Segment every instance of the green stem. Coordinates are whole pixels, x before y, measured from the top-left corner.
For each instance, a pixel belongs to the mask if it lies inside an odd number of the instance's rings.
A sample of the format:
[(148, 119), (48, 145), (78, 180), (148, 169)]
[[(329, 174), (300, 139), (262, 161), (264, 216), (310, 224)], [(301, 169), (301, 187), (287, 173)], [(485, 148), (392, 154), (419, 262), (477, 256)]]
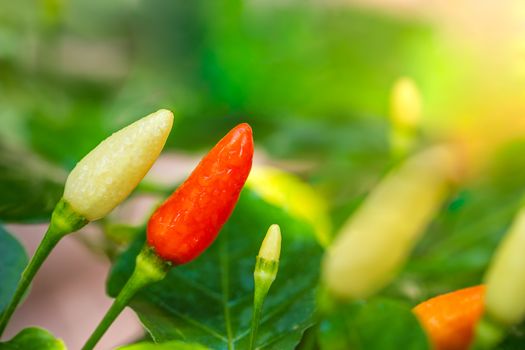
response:
[(81, 350), (92, 350), (124, 308), (125, 308), (136, 293), (145, 286), (163, 279), (169, 270), (171, 264), (166, 262), (156, 255), (152, 248), (146, 244), (136, 259), (136, 264), (134, 272), (122, 289), (107, 312), (104, 317)]
[(27, 266), (23, 271), (14, 295), (9, 304), (1, 316), (0, 321), (0, 334), (1, 336), (9, 321), (27, 290), (31, 282), (45, 260), (61, 238), (70, 233), (77, 230), (86, 225), (88, 221), (84, 218), (77, 214), (65, 200), (62, 198), (54, 209), (49, 227), (34, 255)]
[(417, 134), (415, 130), (400, 128), (393, 128), (390, 133), (391, 153), (395, 160), (401, 160), (407, 157), (417, 141)]
[(484, 315), (482, 319), (478, 323), (476, 327), (475, 333), (475, 337), (473, 343), (470, 348), (472, 350), (486, 350), (495, 348), (503, 339), (505, 335), (506, 331), (506, 327), (497, 322), (493, 320), (488, 316)]
[(261, 291), (261, 288), (256, 287), (255, 291), (254, 300), (254, 308), (251, 325), (250, 344), (249, 350), (253, 350), (255, 347), (255, 342), (260, 322), (262, 308), (264, 300), (267, 294)]
[(265, 299), (272, 284), (276, 277), (278, 269), (278, 261), (271, 261), (257, 256), (255, 271), (254, 269), (254, 280), (255, 284), (253, 313), (251, 325), (250, 343), (249, 348), (251, 350), (255, 349), (257, 334), (260, 322), (263, 304)]

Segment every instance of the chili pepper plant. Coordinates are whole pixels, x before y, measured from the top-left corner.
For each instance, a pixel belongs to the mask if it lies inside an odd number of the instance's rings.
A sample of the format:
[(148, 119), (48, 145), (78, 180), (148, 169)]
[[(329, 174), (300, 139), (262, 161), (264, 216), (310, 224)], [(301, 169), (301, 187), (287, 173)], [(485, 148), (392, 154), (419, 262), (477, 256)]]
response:
[[(101, 245), (86, 244), (86, 248), (112, 261), (104, 288), (113, 302), (98, 324), (93, 324), (82, 350), (96, 349), (101, 339), (112, 334), (112, 326), (126, 307), (138, 315), (144, 332), (121, 350), (162, 349), (373, 349), (513, 349), (525, 346), (522, 323), (525, 317), (525, 272), (523, 203), (521, 197), (522, 177), (515, 175), (525, 168), (518, 160), (524, 145), (510, 140), (498, 140), (499, 153), (493, 154), (494, 144), (484, 147), (460, 134), (441, 138), (424, 137), (420, 129), (422, 116), (421, 97), (416, 82), (405, 76), (392, 85), (390, 116), (383, 132), (386, 144), (376, 155), (384, 161), (374, 180), (366, 185), (353, 175), (349, 179), (366, 188), (360, 196), (339, 203), (306, 172), (291, 172), (273, 164), (252, 164), (257, 147), (258, 127), (243, 123), (234, 124), (207, 147), (194, 169), (179, 183), (161, 184), (145, 176), (163, 151), (173, 129), (180, 128), (170, 111), (163, 109), (136, 120), (111, 134), (76, 161), (68, 175), (58, 178), (53, 167), (41, 158), (16, 157), (3, 165), (10, 176), (1, 181), (18, 188), (36, 186), (34, 191), (19, 191), (24, 200), (8, 200), (0, 207), (3, 223), (0, 229), (0, 334), (10, 326), (41, 267), (66, 235), (77, 237), (85, 225), (99, 228)], [(40, 327), (17, 329), (14, 336), (1, 338), (0, 349), (64, 349), (68, 346), (56, 335)], [(50, 222), (39, 246), (30, 258), (11, 231), (8, 223), (37, 221)], [(118, 221), (112, 210), (146, 194), (157, 199), (137, 224)], [(370, 169), (364, 169), (360, 176), (370, 177)]]

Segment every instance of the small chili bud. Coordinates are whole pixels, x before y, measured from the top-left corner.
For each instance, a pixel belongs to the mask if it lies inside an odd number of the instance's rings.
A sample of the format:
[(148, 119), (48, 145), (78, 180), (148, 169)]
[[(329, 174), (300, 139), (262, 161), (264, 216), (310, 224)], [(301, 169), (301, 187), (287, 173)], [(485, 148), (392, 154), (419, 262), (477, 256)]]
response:
[(442, 146), (424, 151), (410, 158), (403, 164), (389, 174), (369, 195), (355, 213), (343, 227), (332, 245), (328, 248), (323, 265), (323, 278), (329, 291), (341, 298), (366, 298), (387, 285), (394, 277), (396, 272), (406, 260), (411, 250), (446, 198), (458, 165), (457, 158), (450, 147)]
[(420, 123), (422, 106), (420, 93), (415, 83), (412, 79), (403, 76), (396, 81), (392, 89), (390, 100), (391, 141), (393, 152), (397, 155), (405, 155), (413, 146)]
[(247, 124), (241, 124), (229, 132), (201, 161), (190, 176), (154, 213), (148, 223), (147, 230), (147, 241), (160, 257), (175, 264), (181, 264), (189, 262), (199, 255), (213, 242), (221, 228), (232, 212), (251, 169), (253, 154), (253, 143), (251, 127)]
[(250, 350), (254, 349), (258, 329), (264, 300), (267, 295), (270, 288), (276, 277), (278, 270), (279, 261), (281, 246), (281, 234), (280, 227), (275, 224), (270, 226), (261, 246), (259, 253), (256, 259), (256, 263), (254, 273), (254, 282), (255, 287), (254, 292), (254, 307), (251, 330), (250, 343)]
[(259, 258), (270, 261), (279, 261), (281, 246), (281, 236), (280, 227), (275, 224), (271, 225), (262, 243), (258, 256)]
[(113, 304), (82, 349), (91, 350), (97, 343), (115, 319), (122, 311), (137, 291), (150, 284), (162, 280), (172, 266), (186, 263), (196, 258), (213, 242), (222, 227), (232, 213), (251, 168), (253, 155), (253, 143), (251, 127), (247, 124), (240, 124), (219, 141), (201, 161), (189, 177), (152, 215), (147, 226), (147, 242), (136, 259), (136, 264), (134, 272), (116, 298)]
[(172, 126), (173, 116), (171, 112), (166, 110), (161, 110), (143, 118), (107, 138), (80, 161), (67, 178), (63, 197), (56, 206), (52, 214), (50, 225), (43, 239), (30, 262), (24, 271), (12, 300), (0, 318), (0, 336), (28, 287), (41, 265), (62, 237), (81, 228), (90, 221), (98, 219), (104, 216), (125, 199), (145, 175), (161, 152)]
[(64, 200), (78, 213), (90, 221), (102, 218), (112, 210), (128, 196), (147, 173), (161, 152), (171, 129), (173, 122), (173, 114), (167, 110), (160, 110), (139, 120), (115, 133), (101, 143), (79, 162), (67, 178), (64, 194)]
[(521, 208), (508, 232), (498, 247), (487, 271), (484, 279), (487, 287), (485, 304), (486, 311), (482, 320), (478, 326), (476, 334), (477, 347), (489, 349), (496, 345), (504, 335), (507, 328), (523, 321), (525, 317), (525, 256), (523, 252), (525, 245), (525, 208)]

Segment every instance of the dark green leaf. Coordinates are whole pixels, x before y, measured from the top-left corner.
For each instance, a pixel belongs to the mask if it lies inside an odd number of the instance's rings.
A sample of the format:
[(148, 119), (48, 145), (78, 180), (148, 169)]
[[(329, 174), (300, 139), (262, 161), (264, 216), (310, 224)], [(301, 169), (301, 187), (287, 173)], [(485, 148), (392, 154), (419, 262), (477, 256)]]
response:
[(27, 264), (28, 260), (26, 253), (22, 245), (0, 225), (0, 312), (5, 308), (11, 299), (15, 291), (22, 272)]
[(521, 324), (514, 327), (510, 328), (508, 333), (505, 338), (496, 348), (498, 350), (520, 350), (524, 348), (525, 340), (525, 323), (522, 322)]
[(43, 219), (49, 215), (60, 198), (63, 190), (63, 181), (65, 177), (65, 173), (61, 170), (55, 168), (36, 156), (15, 148), (6, 146), (0, 142), (0, 219), (7, 222)]
[[(155, 341), (182, 340), (201, 343), (214, 349), (226, 349), (232, 346), (246, 348), (249, 337), (253, 298), (253, 271), (258, 250), (268, 227), (276, 222), (281, 226), (283, 237), (282, 251), (279, 272), (264, 305), (262, 322), (259, 332), (258, 347), (262, 349), (292, 349), (297, 345), (305, 329), (312, 325), (315, 308), (315, 295), (319, 272), (321, 249), (316, 241), (312, 227), (291, 217), (284, 211), (265, 202), (252, 191), (245, 189), (242, 194), (238, 204), (230, 220), (224, 227), (215, 243), (200, 257), (187, 265), (174, 268), (164, 281), (146, 289), (133, 300), (132, 306)], [(132, 271), (135, 257), (143, 243), (144, 235), (116, 262), (108, 282), (109, 295), (115, 296)]]
[(135, 344), (118, 348), (118, 350), (209, 350), (210, 348), (204, 346), (196, 343), (188, 343), (180, 341), (169, 341), (171, 342), (159, 343), (147, 343), (147, 342)]
[(411, 350), (420, 350), (429, 349), (428, 340), (418, 321), (411, 311), (410, 307), (397, 301), (389, 299), (373, 299), (369, 301), (357, 301), (337, 308), (322, 321), (320, 328), (320, 341), (321, 349), (332, 350), (396, 350), (400, 349)]
[(8, 342), (0, 343), (0, 350), (28, 350), (32, 349), (37, 350), (67, 350), (62, 340), (56, 338), (46, 330), (34, 327), (24, 329)]

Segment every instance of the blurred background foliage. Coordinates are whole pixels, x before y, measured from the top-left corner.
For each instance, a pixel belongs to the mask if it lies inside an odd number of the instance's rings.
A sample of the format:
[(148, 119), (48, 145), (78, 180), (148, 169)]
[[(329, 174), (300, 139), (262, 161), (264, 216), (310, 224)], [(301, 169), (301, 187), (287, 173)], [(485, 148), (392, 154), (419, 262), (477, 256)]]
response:
[[(46, 217), (61, 194), (63, 178), (78, 160), (111, 132), (159, 108), (171, 108), (177, 115), (167, 151), (201, 152), (234, 125), (245, 120), (253, 126), (258, 149), (267, 161), (296, 173), (316, 188), (327, 200), (336, 230), (383, 174), (397, 161), (390, 153), (388, 111), (391, 86), (401, 76), (411, 76), (422, 91), (424, 106), (421, 145), (448, 138), (465, 129), (474, 130), (476, 140), (493, 138), (489, 131), (493, 125), (513, 135), (523, 101), (521, 61), (506, 61), (508, 53), (518, 45), (505, 29), (517, 12), (511, 0), (496, 11), (485, 2), (466, 1), (456, 8), (468, 21), (451, 17), (438, 6), (391, 9), (376, 0), (373, 7), (356, 6), (353, 2), (242, 0), (147, 1), (131, 0), (77, 0), (3, 1), (0, 6), (0, 218), (5, 221), (30, 221)], [(521, 158), (525, 144), (519, 140), (495, 145), (483, 168), (457, 192), (415, 252), (414, 257), (393, 290), (420, 300), (435, 291), (477, 283), (491, 254), (521, 201), (525, 164)], [(428, 287), (414, 291), (413, 285)]]

